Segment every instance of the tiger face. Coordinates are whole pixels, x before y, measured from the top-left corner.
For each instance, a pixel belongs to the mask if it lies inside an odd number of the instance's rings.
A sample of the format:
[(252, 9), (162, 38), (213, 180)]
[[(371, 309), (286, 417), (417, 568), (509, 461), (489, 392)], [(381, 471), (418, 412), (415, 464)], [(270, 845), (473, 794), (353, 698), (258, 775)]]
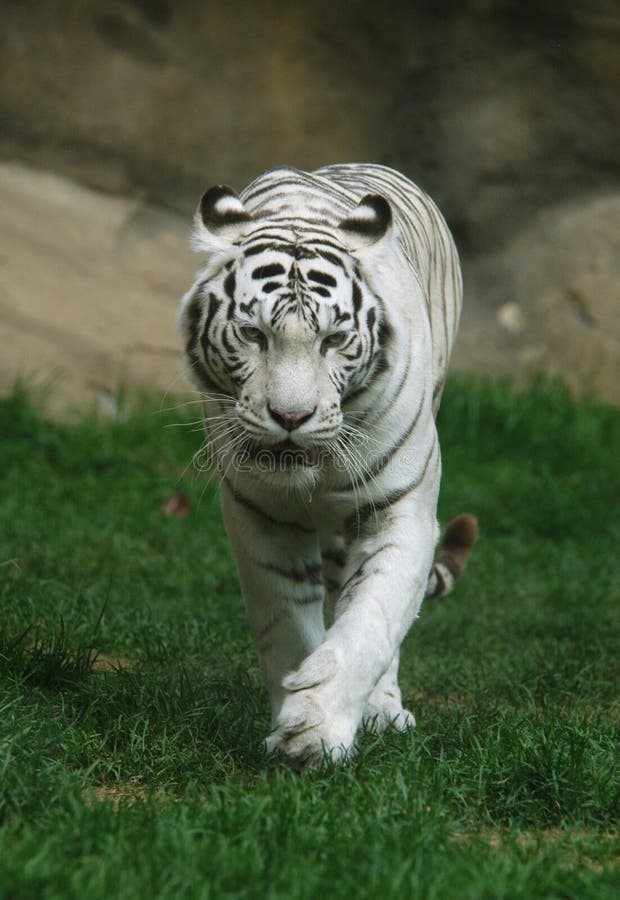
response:
[[(366, 245), (383, 237), (391, 224), (390, 207), (380, 196), (368, 196), (339, 227), (308, 238), (278, 223), (253, 220), (230, 189), (214, 188), (203, 197), (197, 223), (197, 242), (211, 246), (207, 264), (183, 302), (180, 323), (184, 334), (189, 374), (210, 405), (229, 398), (224, 415), (236, 427), (236, 446), (252, 462), (265, 450), (277, 461), (277, 470), (317, 466), (322, 453), (335, 449), (342, 436), (344, 415), (354, 398), (384, 365), (389, 329), (382, 300), (371, 287), (351, 246), (354, 235)], [(230, 433), (220, 427), (222, 439)], [(219, 246), (212, 247), (214, 236)]]

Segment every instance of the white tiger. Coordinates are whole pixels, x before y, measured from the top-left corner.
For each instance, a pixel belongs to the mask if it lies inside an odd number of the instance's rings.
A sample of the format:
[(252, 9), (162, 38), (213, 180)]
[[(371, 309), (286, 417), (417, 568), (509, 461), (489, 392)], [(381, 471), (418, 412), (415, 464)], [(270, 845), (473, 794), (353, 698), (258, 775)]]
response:
[(224, 520), (237, 563), (241, 586), (271, 703), (273, 728), (266, 747), (283, 751), (298, 769), (319, 764), (326, 753), (339, 760), (351, 750), (358, 729), (364, 721), (380, 731), (391, 724), (403, 730), (415, 724), (412, 713), (403, 708), (397, 678), (400, 646), (426, 595), (446, 594), (460, 573), (476, 537), (475, 519), (462, 515), (449, 526), (436, 564), (432, 562), (438, 534), (436, 515), (441, 465), (435, 421), (461, 306), (461, 277), (456, 250), (447, 226), (433, 202), (403, 175), (380, 165), (333, 165), (308, 174), (285, 166), (262, 175), (238, 196), (228, 187), (214, 187), (203, 196), (195, 221), (194, 246), (206, 258), (193, 286), (184, 296), (179, 318), (188, 375), (202, 395), (208, 444), (218, 464)]

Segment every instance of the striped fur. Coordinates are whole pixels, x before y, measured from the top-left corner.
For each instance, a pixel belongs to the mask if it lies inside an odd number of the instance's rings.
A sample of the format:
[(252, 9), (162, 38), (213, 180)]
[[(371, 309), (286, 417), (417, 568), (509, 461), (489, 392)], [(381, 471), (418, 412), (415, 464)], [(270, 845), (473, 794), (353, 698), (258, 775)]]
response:
[(288, 168), (275, 169), (256, 179), (239, 197), (228, 187), (214, 187), (203, 196), (195, 223), (194, 246), (206, 259), (183, 301), (179, 321), (184, 340), (187, 374), (202, 396), (207, 443), (220, 472), (222, 508), (272, 704), (274, 730), (267, 746), (282, 749), (298, 767), (319, 764), (325, 747), (335, 759), (347, 753), (362, 721), (408, 728), (414, 717), (402, 707), (397, 681), (399, 647), (425, 596), (447, 593), (462, 570), (476, 535), (474, 520), (464, 516), (450, 525), (435, 564), (432, 555), (438, 535), (436, 510), (441, 464), (435, 421), (460, 313), (462, 280), (455, 247), (444, 220), (431, 200), (405, 177), (380, 165), (337, 165), (307, 173)]

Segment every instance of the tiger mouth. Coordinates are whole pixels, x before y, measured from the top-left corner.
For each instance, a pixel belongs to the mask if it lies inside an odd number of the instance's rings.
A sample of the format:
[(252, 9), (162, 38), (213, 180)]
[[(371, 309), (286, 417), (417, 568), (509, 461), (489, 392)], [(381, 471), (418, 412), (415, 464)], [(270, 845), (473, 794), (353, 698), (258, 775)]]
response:
[(303, 448), (288, 439), (277, 444), (269, 446), (254, 444), (244, 450), (244, 455), (259, 467), (269, 471), (290, 471), (300, 467), (304, 468), (318, 466), (321, 459), (321, 452), (318, 447)]

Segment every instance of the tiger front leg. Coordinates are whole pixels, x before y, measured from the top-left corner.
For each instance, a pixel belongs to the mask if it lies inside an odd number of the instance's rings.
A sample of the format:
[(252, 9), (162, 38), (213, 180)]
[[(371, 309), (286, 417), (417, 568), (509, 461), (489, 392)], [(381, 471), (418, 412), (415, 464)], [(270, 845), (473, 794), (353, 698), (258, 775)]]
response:
[(221, 493), (222, 512), (237, 565), (242, 592), (250, 624), (256, 641), (262, 674), (270, 697), (272, 728), (278, 718), (286, 693), (282, 683), (286, 675), (299, 667), (303, 660), (319, 647), (324, 637), (323, 606), (324, 592), (318, 541), (313, 529), (288, 520), (279, 522), (267, 511), (250, 502), (224, 482)]
[[(323, 642), (283, 683), (286, 694), (269, 746), (284, 751), (299, 769), (320, 765), (325, 753), (335, 760), (346, 757), (371, 701), (391, 671), (395, 683), (399, 647), (417, 614), (424, 596), (437, 533), (434, 502), (420, 503), (404, 497), (390, 508), (389, 515), (379, 516), (375, 533), (358, 539), (351, 549), (346, 579), (336, 607), (336, 617)], [(413, 719), (398, 702), (394, 707), (397, 716), (402, 714), (402, 725), (408, 727)], [(389, 711), (383, 703), (382, 712), (388, 715)]]

